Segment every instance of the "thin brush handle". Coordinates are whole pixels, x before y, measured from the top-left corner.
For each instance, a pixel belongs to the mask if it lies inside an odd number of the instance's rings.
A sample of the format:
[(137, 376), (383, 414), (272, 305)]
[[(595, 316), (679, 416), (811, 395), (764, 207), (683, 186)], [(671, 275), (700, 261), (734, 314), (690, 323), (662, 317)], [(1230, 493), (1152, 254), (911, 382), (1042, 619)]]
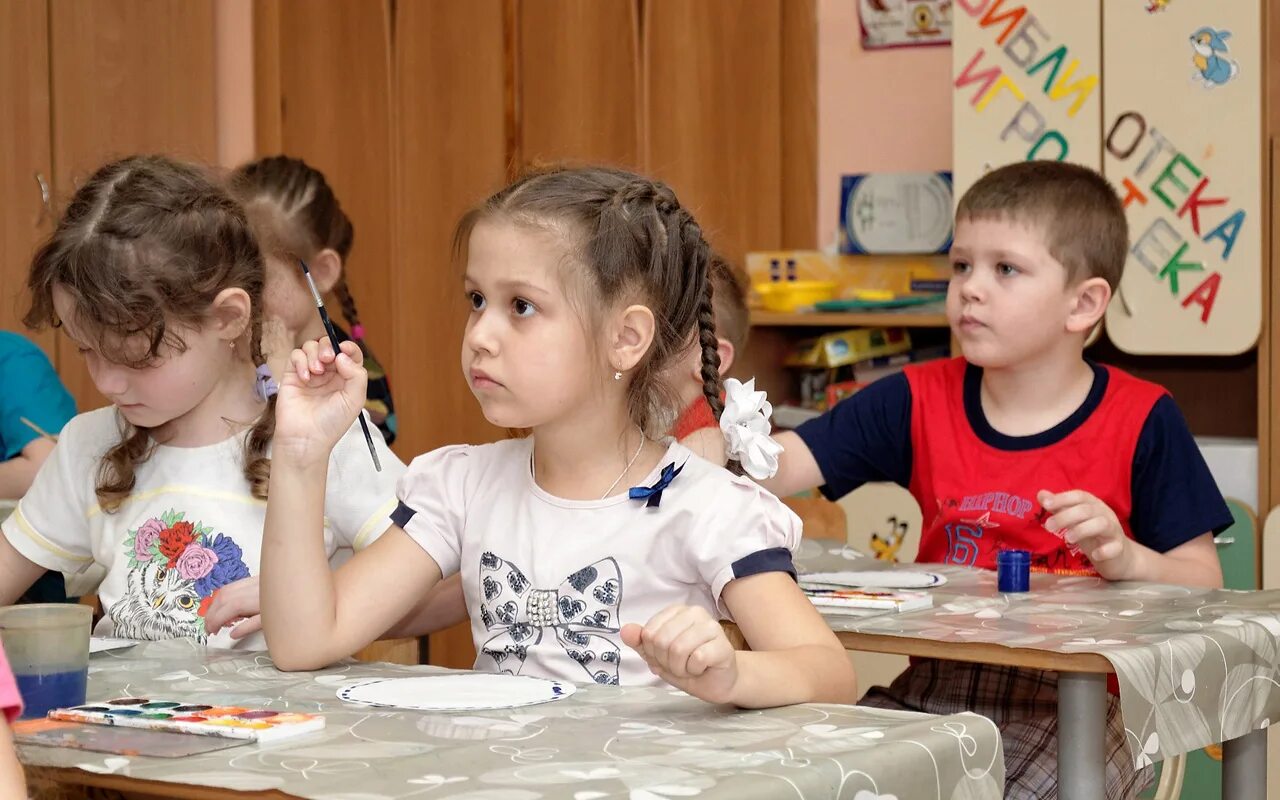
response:
[[(306, 280), (315, 301), (324, 327), (334, 350), (335, 357), (341, 353), (340, 344), (336, 332), (308, 268), (304, 261), (300, 261)], [(381, 472), (381, 465), (368, 427), (363, 414), (359, 412), (357, 416), (367, 443), (376, 470)]]

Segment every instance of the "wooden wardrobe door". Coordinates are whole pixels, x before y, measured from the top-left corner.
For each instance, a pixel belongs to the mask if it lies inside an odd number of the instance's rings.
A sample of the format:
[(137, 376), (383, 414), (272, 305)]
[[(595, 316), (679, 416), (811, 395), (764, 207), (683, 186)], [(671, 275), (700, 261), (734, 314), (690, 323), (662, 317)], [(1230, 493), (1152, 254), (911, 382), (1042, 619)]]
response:
[[(53, 121), (52, 146), (56, 199), (65, 202), (77, 186), (107, 160), (134, 153), (161, 152), (213, 165), (216, 158), (214, 78), (213, 0), (118, 0), (88, 3), (77, 0), (49, 0), (49, 40)], [(58, 338), (59, 372), (81, 411), (105, 405), (105, 399), (96, 391), (77, 353), (62, 336)]]
[(684, 205), (692, 209), (713, 246), (740, 265), (747, 251), (775, 249), (782, 244), (782, 13), (780, 0), (708, 0), (694, 4), (680, 0), (649, 0), (646, 27), (648, 145), (644, 160), (650, 172), (672, 185)]
[(633, 169), (639, 167), (639, 4), (633, 0), (539, 0), (520, 3), (517, 51), (506, 56), (516, 64), (519, 121), (518, 158), (523, 165), (564, 160), (607, 164)]
[[(466, 3), (399, 3), (397, 9), (394, 61), (395, 157), (397, 163), (393, 208), (397, 229), (392, 304), (396, 325), (390, 368), (397, 382), (396, 400), (403, 430), (403, 452), (414, 455), (449, 443), (493, 441), (506, 435), (486, 422), (461, 373), (460, 348), (468, 308), (462, 295), (462, 267), (451, 260), (452, 233), (461, 214), (505, 183), (507, 162), (504, 99), (503, 3), (498, 0), (474, 0)], [(475, 655), (466, 623), (430, 637), (431, 664), (470, 668)]]
[(26, 276), (33, 251), (52, 226), (52, 213), (46, 209), (41, 187), (51, 185), (48, 36), (48, 8), (44, 0), (0, 3), (0, 96), (5, 98), (9, 120), (0, 132), (0, 218), (0, 328), (28, 334), (42, 346), (51, 359), (55, 357), (54, 336), (50, 330), (37, 335), (25, 330), (20, 320), (27, 309)]

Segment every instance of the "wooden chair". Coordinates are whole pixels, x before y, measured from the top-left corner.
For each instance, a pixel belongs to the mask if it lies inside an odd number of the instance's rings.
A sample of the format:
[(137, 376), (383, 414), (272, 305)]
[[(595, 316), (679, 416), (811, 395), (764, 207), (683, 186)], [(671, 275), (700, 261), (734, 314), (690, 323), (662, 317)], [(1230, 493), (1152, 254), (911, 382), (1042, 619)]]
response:
[(819, 496), (794, 496), (783, 498), (783, 503), (799, 516), (803, 524), (803, 537), (847, 541), (847, 517), (844, 509), (838, 504)]

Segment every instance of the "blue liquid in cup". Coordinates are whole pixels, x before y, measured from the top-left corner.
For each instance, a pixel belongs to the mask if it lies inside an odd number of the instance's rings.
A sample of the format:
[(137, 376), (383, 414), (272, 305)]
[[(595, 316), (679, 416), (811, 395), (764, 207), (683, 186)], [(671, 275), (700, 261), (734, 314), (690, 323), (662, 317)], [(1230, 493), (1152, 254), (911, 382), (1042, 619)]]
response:
[(83, 705), (86, 697), (87, 681), (87, 668), (77, 670), (39, 674), (14, 674), (24, 705), (22, 719), (44, 718), (51, 709)]

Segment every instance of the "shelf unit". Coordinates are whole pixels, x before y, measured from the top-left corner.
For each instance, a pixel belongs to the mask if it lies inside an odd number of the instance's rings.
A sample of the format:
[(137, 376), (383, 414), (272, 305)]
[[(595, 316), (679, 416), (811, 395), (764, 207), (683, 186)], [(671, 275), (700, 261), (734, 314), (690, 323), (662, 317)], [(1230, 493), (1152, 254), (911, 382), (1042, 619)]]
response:
[[(860, 327), (897, 327), (931, 332), (937, 335), (949, 326), (940, 305), (920, 309), (854, 312), (813, 312), (779, 313), (753, 309), (751, 313), (751, 326), (745, 352), (739, 355), (729, 374), (742, 380), (756, 378), (756, 388), (767, 391), (773, 405), (795, 401), (797, 388), (793, 371), (782, 364), (797, 342), (816, 337), (827, 332)], [(952, 338), (951, 349), (956, 353), (956, 345)]]

